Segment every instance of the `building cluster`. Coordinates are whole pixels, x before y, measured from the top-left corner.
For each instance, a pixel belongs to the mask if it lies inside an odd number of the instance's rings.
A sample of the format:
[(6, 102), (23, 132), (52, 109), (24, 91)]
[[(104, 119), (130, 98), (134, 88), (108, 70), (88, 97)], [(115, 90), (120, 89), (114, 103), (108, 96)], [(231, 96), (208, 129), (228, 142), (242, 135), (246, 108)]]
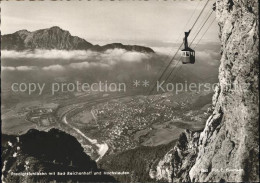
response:
[(54, 124), (56, 121), (56, 119), (53, 114), (53, 109), (49, 108), (37, 108), (32, 110), (27, 114), (26, 118), (27, 120), (37, 124), (39, 127), (42, 126), (49, 126), (50, 124)]
[(107, 143), (109, 143), (110, 147), (115, 150), (120, 152), (125, 150), (134, 148), (139, 145), (138, 140), (134, 140), (133, 136), (136, 132), (144, 129), (149, 128), (155, 123), (160, 122), (162, 123), (171, 120), (176, 119), (176, 113), (177, 111), (173, 109), (173, 107), (165, 105), (164, 103), (146, 103), (138, 98), (134, 98), (129, 101), (125, 102), (121, 101), (114, 101), (104, 104), (97, 106), (96, 112), (97, 120), (98, 125), (101, 132), (100, 134)]

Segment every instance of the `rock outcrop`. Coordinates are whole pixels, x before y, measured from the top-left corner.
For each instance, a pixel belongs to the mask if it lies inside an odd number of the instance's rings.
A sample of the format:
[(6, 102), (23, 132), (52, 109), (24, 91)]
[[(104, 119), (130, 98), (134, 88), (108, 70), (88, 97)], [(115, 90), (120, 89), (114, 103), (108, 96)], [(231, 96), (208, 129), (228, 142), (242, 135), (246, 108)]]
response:
[(190, 181), (189, 176), (189, 171), (188, 171), (194, 163), (196, 159), (197, 155), (197, 150), (199, 139), (200, 132), (194, 132), (187, 130), (185, 132), (181, 134), (174, 148), (170, 150), (158, 164), (157, 166), (151, 168), (149, 173), (151, 178), (161, 182), (161, 181), (168, 182), (188, 182)]
[[(96, 162), (92, 160), (88, 155), (86, 155), (80, 143), (76, 139), (76, 138), (68, 134), (57, 129), (51, 129), (50, 131), (46, 132), (31, 129), (26, 134), (19, 136), (2, 135), (1, 142), (2, 140), (2, 173), (1, 182), (5, 183), (20, 182), (28, 183), (39, 182), (115, 182), (115, 178), (101, 173), (105, 171), (98, 168)], [(92, 174), (92, 172), (100, 172), (101, 174), (97, 175)], [(36, 173), (37, 175), (32, 175)]]
[[(200, 134), (198, 139), (194, 141), (194, 138), (187, 138), (189, 142), (180, 142), (185, 146), (182, 150), (177, 146), (172, 151), (165, 155), (164, 162), (160, 162), (157, 168), (158, 170), (152, 174), (159, 180), (177, 181), (182, 182), (190, 181), (195, 182), (216, 182), (220, 181), (233, 182), (243, 182), (247, 181), (254, 182), (259, 182), (259, 111), (259, 96), (258, 92), (259, 74), (259, 39), (258, 0), (253, 0), (249, 1), (245, 0), (218, 0), (216, 3), (216, 15), (220, 30), (220, 38), (222, 45), (222, 53), (221, 64), (219, 70), (219, 83), (213, 97), (213, 101), (214, 111), (207, 121), (205, 128)], [(181, 166), (181, 170), (176, 171), (175, 162), (180, 162)], [(169, 180), (169, 173), (160, 174), (158, 171), (171, 172), (171, 180)], [(192, 148), (187, 145), (192, 141), (196, 142)], [(185, 156), (173, 156), (177, 151), (179, 155), (185, 153)], [(161, 166), (166, 163), (170, 163), (170, 166)]]
[(32, 32), (25, 30), (21, 30), (14, 33), (1, 36), (1, 50), (16, 50), (20, 51), (23, 50), (46, 49), (69, 50), (84, 50), (101, 51), (105, 51), (111, 49), (124, 49), (128, 51), (133, 51), (147, 53), (155, 53), (152, 49), (147, 47), (135, 45), (124, 45), (120, 43), (115, 43), (109, 44), (102, 46), (97, 45), (93, 45), (85, 40), (76, 36), (72, 36), (68, 31), (64, 30), (57, 26), (56, 26), (46, 29), (37, 30)]

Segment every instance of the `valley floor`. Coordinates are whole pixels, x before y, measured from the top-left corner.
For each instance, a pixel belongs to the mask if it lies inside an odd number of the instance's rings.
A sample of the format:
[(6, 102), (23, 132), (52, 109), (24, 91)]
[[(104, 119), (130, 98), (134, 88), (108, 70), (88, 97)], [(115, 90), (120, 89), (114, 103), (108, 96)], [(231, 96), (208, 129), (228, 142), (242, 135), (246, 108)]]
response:
[[(57, 128), (70, 134), (75, 137), (90, 157), (98, 162), (99, 166), (109, 171), (130, 171), (137, 181), (146, 181), (150, 178), (141, 174), (149, 175), (148, 169), (165, 154), (174, 144), (184, 130), (187, 129), (195, 131), (203, 129), (207, 117), (209, 116), (212, 93), (197, 93), (184, 93), (177, 95), (168, 93), (161, 95), (148, 96), (119, 94), (103, 95), (97, 94), (59, 100), (50, 99), (50, 101), (43, 104), (40, 101), (26, 102), (5, 110), (3, 114), (3, 133), (19, 135), (24, 133), (31, 128), (48, 131), (52, 128)], [(116, 177), (121, 181), (128, 181), (133, 180), (133, 177), (127, 175)], [(134, 156), (134, 160), (128, 158)]]

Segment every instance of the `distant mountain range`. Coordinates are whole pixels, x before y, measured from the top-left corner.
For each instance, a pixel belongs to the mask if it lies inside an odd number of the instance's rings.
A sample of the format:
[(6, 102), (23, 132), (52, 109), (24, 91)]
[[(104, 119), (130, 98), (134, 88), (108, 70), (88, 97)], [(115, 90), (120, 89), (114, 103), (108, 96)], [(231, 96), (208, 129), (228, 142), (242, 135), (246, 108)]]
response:
[(46, 29), (37, 30), (32, 32), (25, 30), (21, 30), (14, 33), (1, 36), (1, 50), (15, 50), (19, 51), (23, 50), (46, 49), (71, 50), (88, 50), (97, 51), (101, 52), (110, 49), (124, 49), (128, 51), (133, 51), (147, 53), (155, 53), (151, 48), (142, 46), (134, 45), (124, 45), (120, 43), (115, 43), (109, 44), (102, 46), (98, 45), (94, 45), (84, 39), (76, 36), (72, 36), (69, 31), (64, 30), (57, 26), (55, 26), (50, 28)]

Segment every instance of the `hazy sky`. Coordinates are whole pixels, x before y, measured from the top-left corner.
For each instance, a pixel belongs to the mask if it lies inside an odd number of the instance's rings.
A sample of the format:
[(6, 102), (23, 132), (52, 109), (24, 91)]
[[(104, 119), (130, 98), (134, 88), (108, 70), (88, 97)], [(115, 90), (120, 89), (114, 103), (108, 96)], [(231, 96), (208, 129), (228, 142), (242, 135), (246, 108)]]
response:
[[(25, 29), (32, 31), (39, 29), (55, 26), (59, 26), (63, 29), (70, 31), (71, 34), (84, 38), (94, 44), (102, 44), (114, 42), (133, 43), (156, 46), (160, 46), (178, 42), (182, 40), (184, 30), (188, 30), (195, 20), (206, 1), (146, 1), (134, 1), (129, 1), (41, 1), (30, 1), (26, 2), (20, 1), (16, 1), (12, 2), (8, 1), (1, 2), (1, 26), (2, 34), (12, 33), (18, 30)], [(218, 42), (218, 27), (215, 21), (202, 41), (205, 42)], [(200, 25), (207, 13), (212, 7), (214, 1), (210, 1), (208, 6), (197, 25)], [(198, 28), (197, 26), (189, 37), (192, 39)], [(215, 11), (210, 18), (209, 22), (214, 19)], [(193, 13), (193, 16), (188, 25), (189, 26), (185, 26)], [(197, 6), (197, 11), (193, 11)], [(198, 39), (201, 38), (199, 34)]]

